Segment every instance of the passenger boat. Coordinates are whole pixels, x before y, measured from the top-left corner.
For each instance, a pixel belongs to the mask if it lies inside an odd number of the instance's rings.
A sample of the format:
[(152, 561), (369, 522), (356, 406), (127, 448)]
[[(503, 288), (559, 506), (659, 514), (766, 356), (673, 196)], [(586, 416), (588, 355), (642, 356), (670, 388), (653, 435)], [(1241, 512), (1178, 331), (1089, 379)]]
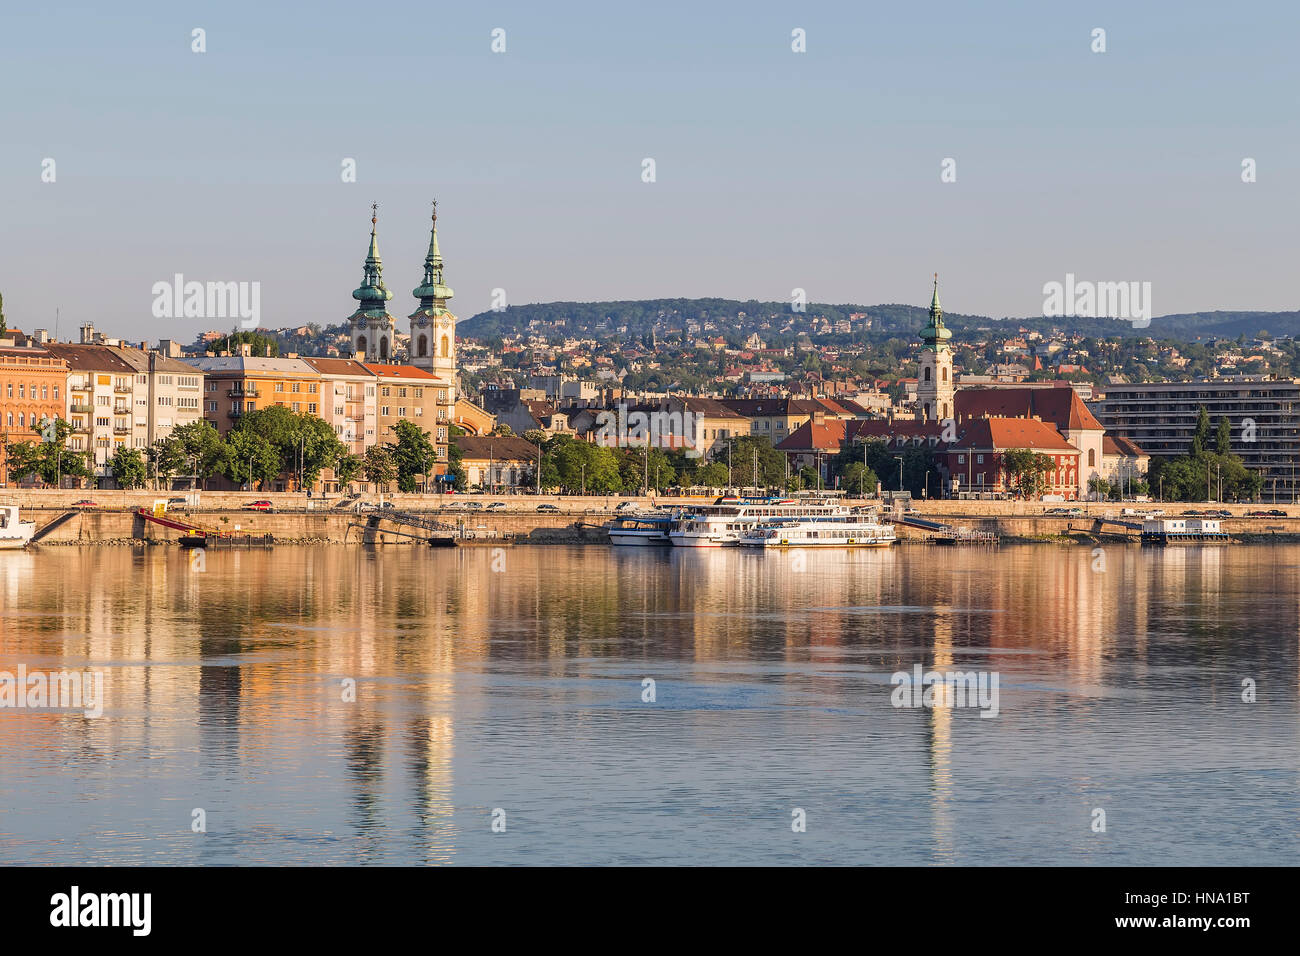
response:
[(834, 514), (770, 520), (757, 523), (740, 537), (741, 546), (766, 548), (851, 547), (887, 547), (897, 541), (893, 524), (879, 522), (875, 515)]
[(614, 545), (633, 546), (657, 546), (669, 544), (668, 532), (673, 520), (672, 514), (657, 511), (636, 513), (616, 517), (607, 525), (610, 544)]
[(35, 523), (31, 521), (20, 521), (19, 516), (19, 509), (17, 505), (0, 505), (0, 550), (19, 550), (25, 548), (31, 540), (35, 532)]
[(830, 500), (782, 498), (777, 497), (751, 498), (723, 496), (712, 504), (681, 509), (676, 513), (668, 537), (675, 547), (713, 547), (738, 546), (742, 536), (758, 523), (783, 519), (807, 518), (852, 513), (847, 507)]

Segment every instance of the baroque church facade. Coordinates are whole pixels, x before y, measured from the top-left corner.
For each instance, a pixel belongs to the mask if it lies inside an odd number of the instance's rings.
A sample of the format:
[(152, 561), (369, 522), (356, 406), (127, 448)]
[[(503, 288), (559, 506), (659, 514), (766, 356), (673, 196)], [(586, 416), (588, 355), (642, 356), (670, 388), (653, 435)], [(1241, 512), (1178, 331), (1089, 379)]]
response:
[[(424, 262), (423, 282), (411, 292), (418, 301), (415, 310), (409, 315), (410, 333), (406, 364), (427, 372), (448, 385), (448, 404), (455, 405), (458, 397), (455, 393), (457, 376), (456, 317), (446, 305), (455, 293), (444, 283), (444, 272), (437, 231), (437, 205), (434, 201), (430, 242)], [(369, 248), (363, 267), (363, 282), (352, 294), (359, 304), (348, 320), (351, 335), (353, 356), (364, 363), (385, 365), (393, 362), (398, 320), (389, 312), (388, 303), (394, 294), (386, 288), (377, 240), (377, 206), (372, 206), (372, 225)]]

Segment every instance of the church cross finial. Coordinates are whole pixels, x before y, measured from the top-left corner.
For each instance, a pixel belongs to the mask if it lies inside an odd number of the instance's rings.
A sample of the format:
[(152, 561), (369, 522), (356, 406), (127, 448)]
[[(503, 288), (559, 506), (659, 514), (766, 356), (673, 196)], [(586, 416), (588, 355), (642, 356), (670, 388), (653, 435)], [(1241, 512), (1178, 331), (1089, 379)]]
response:
[(372, 202), (372, 226), (377, 225), (377, 202)]

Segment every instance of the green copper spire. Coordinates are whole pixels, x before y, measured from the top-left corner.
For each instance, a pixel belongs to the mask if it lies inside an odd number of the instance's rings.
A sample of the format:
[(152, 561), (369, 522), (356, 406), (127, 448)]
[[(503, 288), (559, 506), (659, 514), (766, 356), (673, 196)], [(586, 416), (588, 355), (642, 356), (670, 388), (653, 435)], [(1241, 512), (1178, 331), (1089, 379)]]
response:
[(455, 294), (452, 289), (443, 284), (443, 263), (438, 240), (436, 223), (437, 219), (436, 198), (433, 203), (431, 238), (427, 254), (424, 261), (424, 276), (422, 285), (413, 290), (413, 295), (420, 300), (420, 310), (430, 310), (441, 307)]
[(382, 262), (378, 252), (376, 231), (377, 221), (377, 204), (372, 204), (372, 227), (368, 253), (364, 266), (364, 277), (361, 286), (351, 294), (361, 303), (360, 311), (381, 315), (386, 314), (386, 301), (392, 297), (392, 293), (385, 288), (382, 277)]
[(924, 343), (923, 348), (935, 351), (946, 351), (948, 347), (947, 342), (952, 336), (951, 331), (944, 326), (942, 319), (942, 313), (937, 290), (937, 273), (935, 273), (932, 300), (929, 311), (929, 323), (920, 331), (920, 337)]

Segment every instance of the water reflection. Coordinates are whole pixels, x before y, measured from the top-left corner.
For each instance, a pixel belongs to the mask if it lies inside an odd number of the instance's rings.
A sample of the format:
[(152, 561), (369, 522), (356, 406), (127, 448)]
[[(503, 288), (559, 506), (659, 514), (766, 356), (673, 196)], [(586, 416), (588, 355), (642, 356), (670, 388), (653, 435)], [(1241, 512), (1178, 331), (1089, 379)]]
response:
[[(1295, 850), (1300, 549), (1259, 547), (1145, 550), (1030, 547), (995, 552), (913, 546), (877, 551), (792, 554), (604, 548), (377, 550), (340, 546), (209, 553), (201, 573), (177, 549), (57, 548), (0, 556), (0, 667), (104, 668), (106, 716), (1, 709), (0, 859), (9, 862), (355, 863), (632, 862), (1218, 862), (1245, 846), (1259, 862), (1292, 862)], [(913, 667), (999, 673), (1002, 712), (989, 721), (942, 698), (933, 709), (892, 708), (888, 675)], [(1088, 810), (1102, 804), (1124, 826), (1102, 837), (1090, 831)], [(790, 833), (790, 808), (808, 810), (808, 833)], [(502, 806), (510, 822), (506, 834), (492, 833), (491, 813)], [(208, 833), (191, 832), (193, 808), (207, 810)], [(1241, 702), (1242, 679), (1258, 682), (1258, 703)], [(645, 679), (656, 681), (657, 700), (642, 701)]]

